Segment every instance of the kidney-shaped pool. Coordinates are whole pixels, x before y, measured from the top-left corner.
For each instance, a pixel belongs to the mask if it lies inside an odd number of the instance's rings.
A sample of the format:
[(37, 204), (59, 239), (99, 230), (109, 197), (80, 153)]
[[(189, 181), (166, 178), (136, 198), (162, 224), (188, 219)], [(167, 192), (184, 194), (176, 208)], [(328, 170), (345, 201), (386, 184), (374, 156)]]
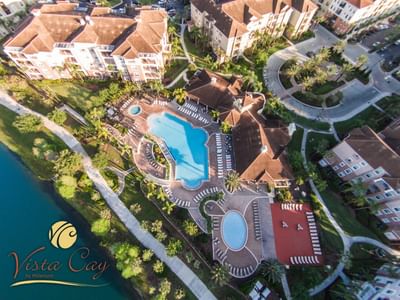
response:
[(237, 211), (228, 211), (223, 218), (222, 223), (222, 236), (225, 243), (231, 250), (236, 251), (242, 249), (245, 245), (247, 241), (248, 230), (247, 229), (247, 224), (243, 216)]
[(203, 181), (208, 179), (208, 149), (205, 144), (208, 138), (206, 131), (200, 128), (195, 128), (189, 123), (169, 113), (151, 115), (148, 119), (149, 128), (149, 132), (160, 138), (164, 141), (175, 161), (176, 166), (175, 173), (175, 178), (182, 181), (183, 185), (190, 189), (195, 189), (199, 187)]

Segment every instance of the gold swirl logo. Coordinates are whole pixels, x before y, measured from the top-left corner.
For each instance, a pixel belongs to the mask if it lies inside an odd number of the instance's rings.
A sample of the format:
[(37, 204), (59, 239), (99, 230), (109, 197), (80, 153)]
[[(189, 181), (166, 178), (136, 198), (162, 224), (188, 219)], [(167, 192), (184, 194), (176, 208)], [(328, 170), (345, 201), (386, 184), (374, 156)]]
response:
[(74, 226), (70, 223), (66, 221), (58, 221), (52, 225), (49, 231), (49, 239), (51, 243), (54, 247), (63, 249), (67, 249), (73, 246), (77, 239), (77, 232)]

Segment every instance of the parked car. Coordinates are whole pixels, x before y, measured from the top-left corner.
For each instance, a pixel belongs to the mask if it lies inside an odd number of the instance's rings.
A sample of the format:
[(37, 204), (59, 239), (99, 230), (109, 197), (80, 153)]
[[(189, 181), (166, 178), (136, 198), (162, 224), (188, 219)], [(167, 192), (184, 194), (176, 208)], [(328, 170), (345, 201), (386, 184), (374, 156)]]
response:
[(395, 41), (394, 44), (396, 45), (400, 45), (400, 39), (399, 39)]
[(378, 41), (378, 42), (373, 43), (372, 45), (373, 47), (377, 47), (382, 43)]

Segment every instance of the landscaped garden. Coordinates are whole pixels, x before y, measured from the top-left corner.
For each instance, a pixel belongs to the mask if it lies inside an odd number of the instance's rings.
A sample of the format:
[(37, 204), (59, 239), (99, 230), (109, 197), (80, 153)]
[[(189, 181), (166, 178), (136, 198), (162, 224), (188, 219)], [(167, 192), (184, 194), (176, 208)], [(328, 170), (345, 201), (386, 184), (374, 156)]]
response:
[(364, 82), (368, 82), (368, 74), (364, 73), (363, 68), (367, 61), (365, 56), (361, 55), (354, 66), (341, 57), (344, 50), (345, 44), (340, 41), (331, 48), (321, 48), (318, 53), (308, 52), (309, 59), (301, 63), (293, 59), (286, 61), (280, 71), (279, 76), (283, 86), (287, 89), (291, 89), (293, 97), (302, 102), (309, 105), (319, 107), (330, 107), (338, 105), (342, 101), (343, 95), (339, 89), (352, 79), (356, 78)]

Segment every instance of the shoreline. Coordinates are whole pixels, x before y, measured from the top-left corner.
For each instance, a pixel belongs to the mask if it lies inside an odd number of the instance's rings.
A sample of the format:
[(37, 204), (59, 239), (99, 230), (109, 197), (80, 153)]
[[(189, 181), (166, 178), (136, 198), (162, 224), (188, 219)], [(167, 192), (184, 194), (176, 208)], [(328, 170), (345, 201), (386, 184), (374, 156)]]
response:
[(103, 257), (112, 262), (110, 266), (110, 270), (104, 278), (108, 281), (114, 281), (116, 276), (120, 277), (113, 283), (119, 288), (129, 297), (127, 299), (137, 300), (144, 299), (139, 288), (134, 286), (130, 281), (123, 279), (120, 273), (115, 266), (115, 259), (110, 254), (108, 250), (100, 245), (101, 240), (92, 233), (87, 219), (76, 209), (72, 206), (58, 194), (50, 180), (42, 179), (33, 172), (24, 161), (22, 157), (12, 150), (5, 144), (0, 141), (0, 147), (4, 149), (9, 153), (22, 165), (26, 172), (28, 172), (30, 177), (37, 183), (42, 191), (50, 196), (56, 206), (66, 214), (74, 223), (79, 230), (81, 238), (83, 239), (88, 247), (95, 249), (95, 254)]

